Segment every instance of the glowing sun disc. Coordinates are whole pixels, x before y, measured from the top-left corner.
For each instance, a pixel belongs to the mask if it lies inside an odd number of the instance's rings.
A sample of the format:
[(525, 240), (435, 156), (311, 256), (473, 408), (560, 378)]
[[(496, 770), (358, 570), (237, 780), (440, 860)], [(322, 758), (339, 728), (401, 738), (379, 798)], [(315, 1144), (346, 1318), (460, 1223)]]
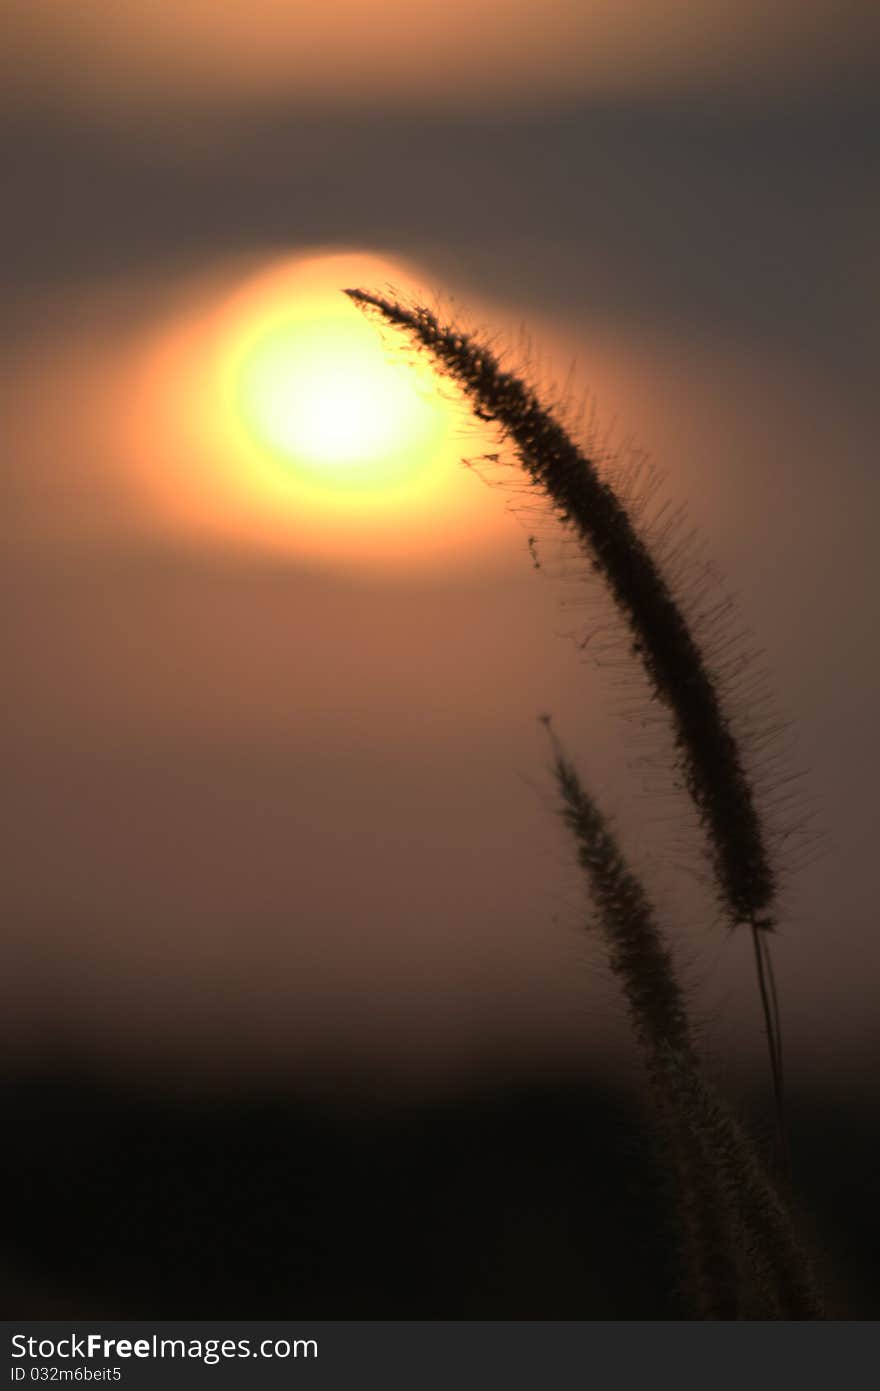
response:
[(376, 329), (348, 304), (335, 287), (335, 293), (315, 318), (312, 303), (297, 315), (293, 304), (278, 322), (260, 323), (238, 348), (237, 399), (245, 427), (258, 445), (268, 449), (296, 470), (322, 479), (327, 486), (368, 487), (384, 486), (418, 470), (425, 463), (442, 425), (404, 364), (388, 361)]
[(383, 334), (342, 291), (349, 284), (420, 294), (417, 279), (399, 263), (368, 253), (325, 252), (243, 268), (239, 263), (195, 288), (144, 356), (137, 401), (127, 397), (127, 448), (168, 525), (189, 535), (348, 561), (364, 559), (383, 565), (426, 560), (431, 553), (465, 552), (470, 537), (505, 533), (506, 524), (494, 498), (460, 464), (497, 447), (497, 440), (476, 423), (462, 395), (439, 377), (431, 364)]

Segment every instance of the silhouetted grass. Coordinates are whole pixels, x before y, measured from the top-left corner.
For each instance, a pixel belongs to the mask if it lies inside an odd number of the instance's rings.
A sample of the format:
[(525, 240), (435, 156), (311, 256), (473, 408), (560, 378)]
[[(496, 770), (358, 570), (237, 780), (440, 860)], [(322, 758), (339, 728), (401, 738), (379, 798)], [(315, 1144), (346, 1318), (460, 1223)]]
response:
[(553, 737), (554, 765), (565, 821), (571, 831), (605, 940), (609, 965), (624, 990), (633, 1031), (645, 1057), (659, 1120), (662, 1146), (675, 1170), (686, 1291), (699, 1317), (734, 1317), (746, 1310), (752, 1316), (811, 1320), (822, 1316), (807, 1258), (799, 1246), (787, 1210), (741, 1129), (702, 1076), (683, 995), (666, 942), (641, 883), (628, 867), (605, 819)]
[(495, 424), (511, 444), (525, 473), (549, 501), (558, 519), (576, 535), (593, 568), (602, 575), (631, 635), (633, 652), (641, 659), (654, 695), (671, 713), (682, 774), (708, 835), (709, 849), (720, 897), (732, 924), (747, 923), (752, 934), (780, 1134), (786, 1154), (780, 1025), (769, 951), (764, 936), (774, 925), (777, 877), (768, 848), (769, 839), (714, 676), (660, 566), (616, 492), (526, 381), (504, 368), (490, 347), (418, 304), (407, 305), (359, 288), (344, 292), (359, 305), (406, 332), (412, 342), (429, 353), (439, 369), (462, 387), (479, 417)]
[(608, 962), (626, 997), (630, 1020), (650, 1077), (656, 1117), (672, 1183), (684, 1277), (682, 1291), (694, 1314), (706, 1318), (735, 1317), (738, 1308), (734, 1257), (728, 1227), (720, 1220), (713, 1172), (704, 1162), (700, 1143), (684, 1123), (667, 1083), (667, 1049), (696, 1068), (697, 1060), (684, 998), (675, 974), (672, 959), (640, 882), (627, 866), (608, 825), (592, 798), (587, 794), (553, 734), (554, 769), (562, 800), (563, 818), (571, 831), (606, 944)]
[(808, 1257), (797, 1238), (790, 1212), (761, 1165), (746, 1133), (688, 1056), (671, 1046), (666, 1051), (666, 1079), (683, 1122), (699, 1144), (707, 1167), (714, 1176), (719, 1200), (736, 1239), (744, 1268), (752, 1280), (752, 1293), (760, 1298), (752, 1316), (802, 1320), (823, 1319), (823, 1310)]
[[(671, 712), (678, 762), (707, 836), (719, 897), (732, 924), (748, 923), (752, 935), (780, 1129), (784, 1136), (781, 1039), (776, 994), (766, 935), (774, 926), (777, 875), (751, 780), (720, 696), (719, 683), (661, 566), (622, 500), (529, 383), (505, 369), (491, 348), (418, 304), (407, 305), (365, 290), (348, 289), (350, 299), (408, 335), (413, 343), (430, 354), (439, 370), (463, 388), (477, 416), (495, 424), (529, 478), (580, 545), (594, 570), (600, 574), (629, 630), (633, 653), (641, 659), (653, 696)], [(694, 1312), (703, 1317), (819, 1318), (822, 1313), (807, 1261), (794, 1235), (791, 1217), (740, 1127), (702, 1076), (684, 998), (667, 945), (642, 885), (626, 864), (607, 824), (554, 737), (555, 771), (563, 808), (602, 928), (610, 968), (623, 987), (632, 1026), (644, 1057), (657, 1106), (662, 1149), (675, 1176), (680, 1240)]]
[(443, 325), (431, 311), (419, 305), (408, 307), (360, 289), (345, 291), (357, 303), (375, 310), (388, 322), (405, 330), (434, 357), (439, 367), (463, 387), (482, 417), (497, 424), (514, 446), (523, 468), (549, 499), (559, 519), (577, 534), (596, 569), (601, 572), (631, 631), (634, 651), (640, 656), (655, 694), (671, 712), (688, 787), (708, 828), (717, 881), (733, 921), (750, 923), (762, 931), (772, 927), (776, 882), (751, 785), (719, 697), (716, 683), (664, 576), (609, 483), (527, 384), (504, 368), (490, 349), (453, 326)]

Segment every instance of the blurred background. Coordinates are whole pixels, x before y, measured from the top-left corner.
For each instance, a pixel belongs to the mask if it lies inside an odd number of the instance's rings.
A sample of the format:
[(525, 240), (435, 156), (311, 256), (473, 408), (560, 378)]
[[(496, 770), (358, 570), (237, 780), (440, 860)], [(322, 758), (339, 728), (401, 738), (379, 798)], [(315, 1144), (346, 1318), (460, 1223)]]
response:
[(878, 761), (876, 330), (878, 305), (877, 12), (869, 3), (646, 3), (634, 14), (602, 0), (341, 3), (308, 16), (277, 0), (5, 2), (2, 135), (8, 195), (1, 231), (5, 607), (3, 1092), (13, 1139), (3, 1158), (8, 1209), (0, 1274), (16, 1314), (369, 1316), (664, 1317), (674, 1310), (656, 1183), (638, 1114), (639, 1067), (559, 823), (539, 715), (549, 711), (669, 923), (720, 1084), (768, 1130), (763, 1048), (747, 941), (720, 924), (699, 868), (700, 837), (666, 787), (663, 728), (643, 730), (636, 677), (590, 638), (608, 621), (601, 598), (506, 474), (476, 475), (457, 462), (493, 447), (454, 412), (425, 490), (351, 507), (319, 489), (290, 494), (236, 434), (219, 364), (285, 275), (366, 275), (422, 288), (510, 343), (511, 358), (587, 407), (584, 426), (620, 469), (643, 448), (714, 563), (787, 720), (783, 773), (801, 770), (777, 955), (802, 1202), (831, 1285), (846, 1311), (876, 1311), (878, 977), (872, 772)]

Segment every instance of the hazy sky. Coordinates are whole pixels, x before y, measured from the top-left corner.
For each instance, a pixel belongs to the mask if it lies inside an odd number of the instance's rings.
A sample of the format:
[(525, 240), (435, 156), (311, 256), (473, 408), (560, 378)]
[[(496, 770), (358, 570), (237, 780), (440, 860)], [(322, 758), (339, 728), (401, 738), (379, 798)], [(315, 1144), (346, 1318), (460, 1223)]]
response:
[(20, 100), (161, 112), (165, 105), (284, 97), (326, 104), (426, 104), (448, 110), (488, 102), (512, 105), (621, 93), (646, 94), (707, 90), (714, 95), (782, 88), (876, 73), (877, 16), (870, 5), (834, 0), (783, 0), (771, 6), (756, 0), (650, 0), (634, 9), (605, 0), (429, 0), (415, 8), (404, 0), (387, 0), (380, 6), (352, 0), (306, 10), (281, 0), (256, 0), (245, 7), (233, 0), (129, 0), (123, 7), (110, 0), (48, 0), (37, 7), (26, 0), (5, 0), (3, 75)]
[[(617, 671), (580, 658), (574, 642), (604, 617), (539, 520), (545, 574), (534, 573), (525, 541), (535, 519), (507, 514), (517, 495), (456, 472), (457, 513), (415, 512), (399, 524), (400, 563), (382, 571), (356, 547), (271, 546), (258, 524), (214, 532), (221, 463), (165, 417), (190, 389), (174, 365), (209, 353), (230, 295), (284, 258), (352, 249), (389, 258), (503, 330), (523, 329), (596, 402), (599, 423), (639, 442), (666, 474), (669, 497), (684, 500), (766, 660), (781, 708), (790, 715), (825, 849), (792, 875), (778, 958), (791, 1051), (830, 1086), (854, 1083), (877, 1040), (871, 769), (877, 758), (876, 373), (877, 113), (866, 56), (872, 6), (654, 6), (632, 13), (610, 5), (468, 5), (405, 9), (353, 7), (350, 28), (329, 8), (292, 33), (288, 5), (80, 4), (6, 7), (11, 91), (2, 141), (12, 186), (0, 261), (8, 310), (0, 344), (6, 510), (4, 804), (10, 860), (4, 907), (11, 952), (3, 1014), (10, 1057), (68, 1048), (177, 1066), (365, 1067), (385, 1075), (629, 1054), (598, 951), (579, 932), (585, 909), (554, 806), (537, 716), (548, 709), (657, 892), (710, 1017), (710, 1040), (757, 1056), (760, 1046), (746, 946), (714, 922), (686, 872), (697, 843), (684, 812), (651, 790), (664, 783), (635, 724), (620, 719)], [(161, 501), (187, 490), (184, 521)]]

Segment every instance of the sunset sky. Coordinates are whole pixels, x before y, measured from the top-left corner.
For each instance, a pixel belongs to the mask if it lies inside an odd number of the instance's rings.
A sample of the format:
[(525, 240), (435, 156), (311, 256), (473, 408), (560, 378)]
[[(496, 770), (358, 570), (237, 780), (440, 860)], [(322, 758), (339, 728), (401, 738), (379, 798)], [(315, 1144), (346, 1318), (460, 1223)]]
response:
[(387, 0), (379, 7), (352, 0), (302, 12), (281, 0), (258, 0), (244, 7), (235, 0), (129, 0), (123, 8), (109, 0), (48, 0), (37, 7), (23, 0), (6, 0), (4, 66), (12, 91), (26, 106), (35, 101), (157, 116), (164, 106), (182, 107), (236, 100), (257, 104), (294, 97), (323, 107), (404, 103), (450, 110), (489, 103), (511, 106), (621, 94), (629, 96), (707, 92), (716, 96), (755, 89), (773, 97), (784, 87), (876, 73), (877, 19), (868, 5), (827, 0), (783, 0), (771, 7), (757, 0), (731, 5), (728, 0), (652, 0), (639, 6), (637, 17), (611, 0), (548, 0), (538, 7), (529, 0), (432, 0), (415, 10), (403, 0)]
[[(9, 194), (0, 232), (6, 311), (0, 333), (7, 669), (3, 746), (6, 841), (3, 1053), (12, 1065), (68, 1050), (115, 1065), (348, 1075), (407, 1085), (508, 1067), (632, 1065), (622, 1014), (583, 925), (586, 910), (556, 807), (538, 716), (547, 711), (652, 887), (687, 964), (712, 1045), (745, 1067), (762, 1056), (747, 941), (727, 934), (689, 871), (700, 844), (684, 808), (663, 793), (662, 739), (620, 716), (635, 687), (577, 643), (608, 615), (579, 567), (507, 473), (461, 466), (497, 447), (449, 389), (407, 361), (338, 293), (350, 282), (419, 291), (509, 344), (510, 356), (569, 397), (614, 467), (644, 449), (716, 563), (792, 730), (785, 768), (805, 770), (800, 811), (813, 811), (818, 843), (791, 871), (777, 953), (791, 1066), (826, 1086), (860, 1086), (878, 1041), (875, 852), (878, 660), (876, 329), (878, 308), (877, 13), (869, 3), (651, 3), (637, 8), (572, 0), (320, 6), (309, 17), (283, 0), (5, 1), (2, 141)], [(357, 448), (344, 422), (358, 411)]]

